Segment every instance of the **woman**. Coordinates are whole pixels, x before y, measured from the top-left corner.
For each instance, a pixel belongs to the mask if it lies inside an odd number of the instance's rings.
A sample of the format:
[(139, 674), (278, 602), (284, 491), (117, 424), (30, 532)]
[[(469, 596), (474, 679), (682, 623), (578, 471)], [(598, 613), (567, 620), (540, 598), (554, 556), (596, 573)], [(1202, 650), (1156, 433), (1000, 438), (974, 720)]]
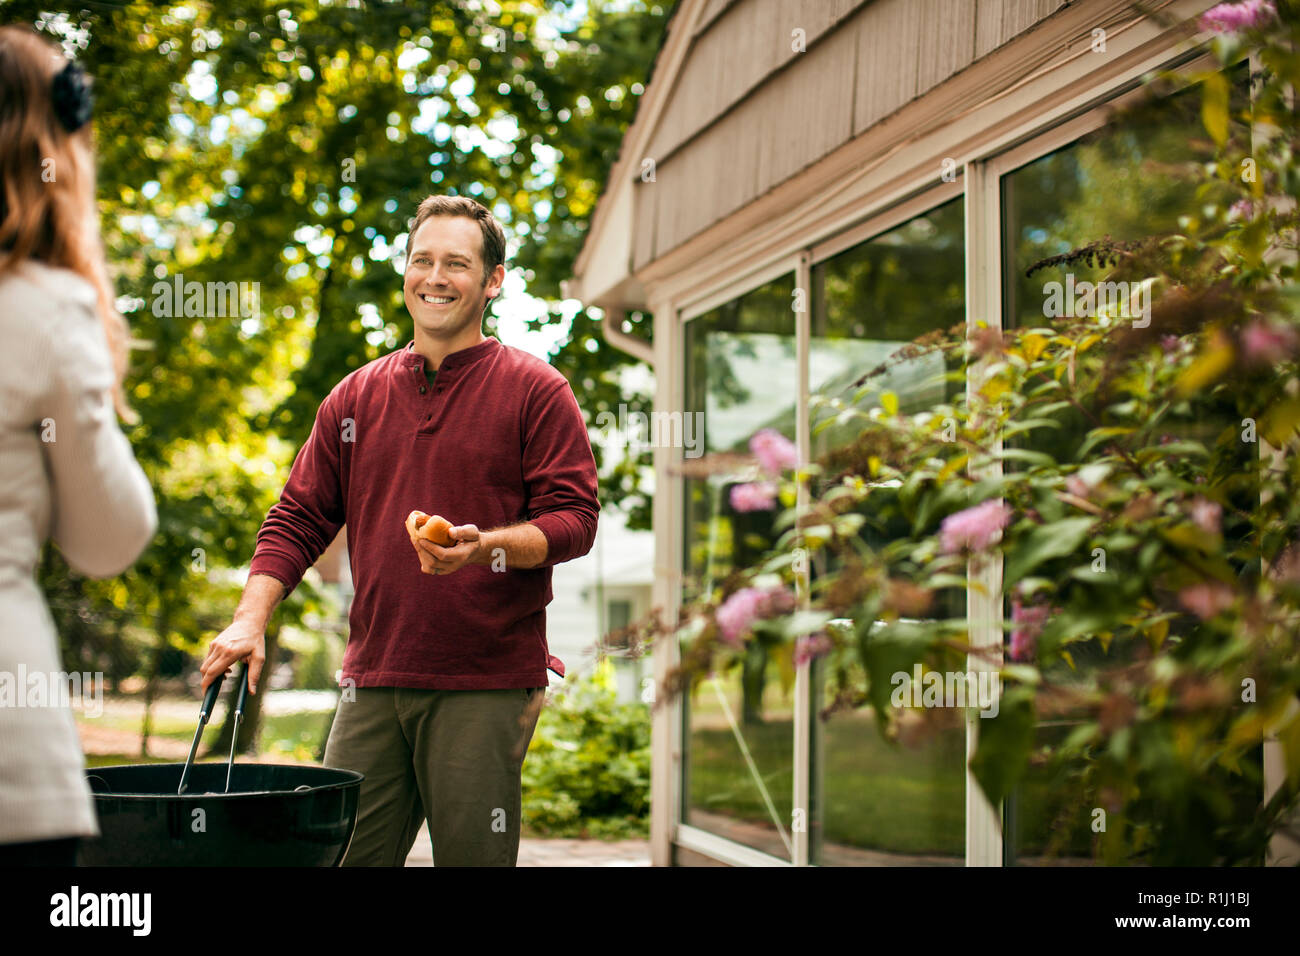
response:
[(0, 698), (0, 865), (73, 865), (79, 839), (99, 834), (78, 734), (70, 708), (26, 693), (33, 679), (53, 689), (62, 670), (54, 625), (34, 575), (43, 542), (52, 537), (73, 569), (94, 578), (118, 575), (132, 563), (152, 538), (158, 520), (152, 491), (116, 421), (115, 412), (133, 421), (122, 390), (128, 343), (126, 323), (116, 311), (97, 224), (89, 91), (83, 74), (51, 44), (26, 27), (0, 26), (0, 681), (8, 679), (12, 693)]

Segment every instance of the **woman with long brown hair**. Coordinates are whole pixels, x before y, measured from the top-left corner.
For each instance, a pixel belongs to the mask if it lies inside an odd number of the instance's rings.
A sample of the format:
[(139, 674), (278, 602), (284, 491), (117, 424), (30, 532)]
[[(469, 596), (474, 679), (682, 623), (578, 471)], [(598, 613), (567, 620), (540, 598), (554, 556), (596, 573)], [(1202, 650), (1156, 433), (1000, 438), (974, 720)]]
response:
[(135, 420), (122, 391), (129, 343), (126, 322), (116, 309), (98, 226), (90, 123), (91, 97), (86, 76), (51, 43), (26, 26), (4, 26), (0, 30), (0, 688), (7, 679), (11, 693), (0, 693), (0, 864), (70, 865), (75, 862), (78, 840), (99, 834), (75, 721), (59, 685), (64, 682), (57, 635), (34, 573), (42, 546), (51, 537), (73, 570), (95, 578), (121, 574), (147, 546), (158, 524), (153, 493), (116, 419)]

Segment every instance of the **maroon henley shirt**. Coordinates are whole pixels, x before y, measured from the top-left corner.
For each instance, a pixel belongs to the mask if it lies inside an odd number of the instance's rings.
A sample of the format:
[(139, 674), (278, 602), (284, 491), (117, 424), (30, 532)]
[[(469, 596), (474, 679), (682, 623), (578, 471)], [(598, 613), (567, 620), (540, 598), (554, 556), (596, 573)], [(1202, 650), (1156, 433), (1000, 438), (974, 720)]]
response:
[[(291, 591), (346, 523), (354, 593), (342, 677), (359, 685), (438, 689), (498, 689), (546, 686), (548, 667), (563, 675), (563, 664), (548, 652), (544, 609), (551, 599), (552, 566), (588, 553), (594, 542), (599, 508), (594, 457), (583, 417), (566, 379), (557, 369), (529, 354), (491, 338), (445, 357), (432, 385), (425, 379), (425, 359), (408, 345), (347, 374), (321, 403), (310, 437), (298, 453), (279, 501), (271, 508), (259, 532), (250, 573), (273, 576)], [(530, 569), (468, 564), (450, 575), (424, 575), (403, 523), (412, 509), (441, 515), (456, 525), (475, 524), (482, 532), (526, 520), (539, 528), (548, 542), (544, 564)]]

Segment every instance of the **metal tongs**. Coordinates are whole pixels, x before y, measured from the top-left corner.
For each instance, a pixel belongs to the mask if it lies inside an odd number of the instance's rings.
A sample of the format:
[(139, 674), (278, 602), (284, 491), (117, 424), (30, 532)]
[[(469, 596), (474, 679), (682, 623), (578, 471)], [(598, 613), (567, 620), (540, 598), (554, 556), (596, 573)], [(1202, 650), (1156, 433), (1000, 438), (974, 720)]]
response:
[[(188, 776), (193, 765), (202, 734), (214, 707), (225, 678), (224, 672), (208, 686), (201, 708), (199, 722), (182, 775), (177, 794), (181, 795), (185, 793)], [(248, 689), (248, 665), (245, 660), (242, 667), (239, 692), (236, 699), (230, 755), (228, 761), (225, 792), (229, 792), (234, 756), (238, 738), (239, 726), (245, 706)]]

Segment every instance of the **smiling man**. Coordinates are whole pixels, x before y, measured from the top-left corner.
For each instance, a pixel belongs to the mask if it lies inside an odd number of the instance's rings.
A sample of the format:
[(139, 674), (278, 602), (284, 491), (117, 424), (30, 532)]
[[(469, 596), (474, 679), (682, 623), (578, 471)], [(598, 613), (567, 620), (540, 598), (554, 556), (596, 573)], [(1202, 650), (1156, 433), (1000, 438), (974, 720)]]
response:
[[(563, 665), (547, 651), (544, 610), (551, 598), (551, 566), (588, 553), (594, 541), (598, 512), (595, 463), (582, 414), (564, 375), (539, 359), (482, 334), (482, 318), (504, 281), (504, 233), (484, 206), (465, 197), (433, 196), (421, 202), (409, 234), (403, 288), (415, 335), (406, 346), (347, 375), (322, 402), (311, 435), (296, 459), (282, 494), (261, 527), (247, 585), (231, 625), (212, 642), (202, 668), (204, 687), (238, 660), (249, 659), (250, 685), (255, 691), (265, 659), (264, 636), (269, 616), (346, 523), (354, 588), (340, 702), (326, 747), (325, 764), (364, 773), (357, 828), (343, 865), (402, 865), (422, 823), (427, 821), (437, 865), (514, 865), (519, 843), (522, 762), (542, 705), (549, 668), (563, 676)], [(453, 545), (444, 547), (408, 534), (404, 521), (416, 509), (452, 520)]]

